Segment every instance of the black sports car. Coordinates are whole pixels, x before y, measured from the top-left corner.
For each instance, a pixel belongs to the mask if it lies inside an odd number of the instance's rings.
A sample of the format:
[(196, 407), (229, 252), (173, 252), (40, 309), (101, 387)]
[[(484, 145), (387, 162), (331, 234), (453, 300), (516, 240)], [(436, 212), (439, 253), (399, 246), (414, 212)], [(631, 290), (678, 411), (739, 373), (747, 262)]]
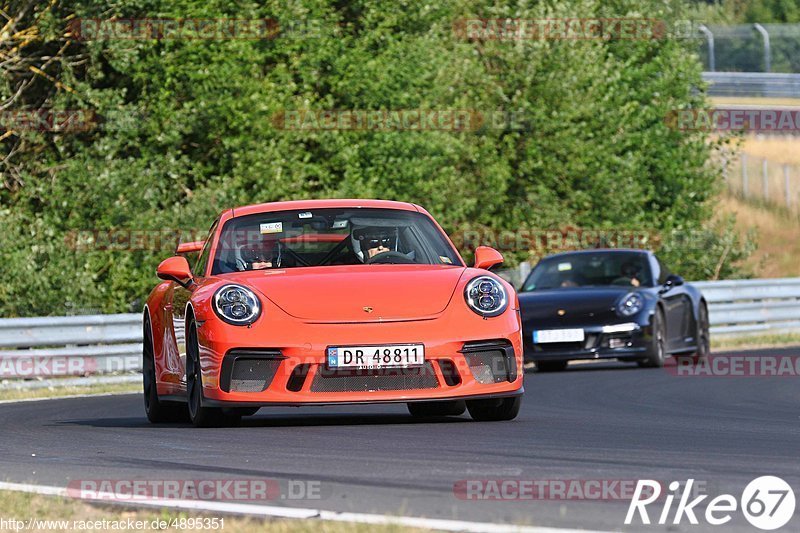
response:
[(699, 290), (668, 270), (655, 254), (646, 250), (594, 249), (547, 256), (538, 263), (524, 282), (519, 293), (523, 326), (523, 340), (526, 361), (535, 361), (539, 371), (563, 370), (570, 360), (613, 358), (624, 361), (638, 362), (642, 366), (662, 367), (667, 355), (690, 355), (698, 360), (708, 355), (710, 341), (707, 305)]

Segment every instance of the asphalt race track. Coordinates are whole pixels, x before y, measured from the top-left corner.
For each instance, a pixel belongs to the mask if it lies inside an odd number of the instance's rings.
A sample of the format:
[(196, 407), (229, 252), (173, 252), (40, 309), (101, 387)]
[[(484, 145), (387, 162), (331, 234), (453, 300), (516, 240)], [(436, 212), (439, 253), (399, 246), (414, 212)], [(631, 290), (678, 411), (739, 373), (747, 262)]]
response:
[[(335, 510), (547, 526), (640, 531), (757, 531), (737, 511), (733, 523), (715, 528), (701, 520), (701, 525), (642, 525), (638, 519), (627, 529), (623, 524), (629, 499), (605, 501), (562, 500), (475, 501), (455, 497), (454, 486), (459, 480), (513, 479), (552, 480), (698, 480), (712, 497), (728, 492), (738, 499), (750, 479), (769, 474), (781, 476), (800, 494), (800, 390), (797, 377), (678, 377), (663, 369), (640, 369), (632, 364), (594, 363), (574, 366), (562, 373), (526, 375), (524, 407), (514, 422), (476, 423), (465, 416), (422, 423), (409, 417), (404, 405), (321, 408), (265, 408), (238, 428), (194, 429), (189, 424), (152, 426), (145, 419), (140, 395), (70, 399), (0, 405), (2, 479), (8, 481), (64, 486), (74, 479), (238, 479), (250, 477), (319, 482), (320, 498), (280, 499), (266, 503)], [(800, 355), (799, 348), (757, 352), (761, 355)], [(656, 521), (661, 512), (661, 504), (652, 504), (650, 515)], [(798, 530), (797, 513), (787, 528)]]

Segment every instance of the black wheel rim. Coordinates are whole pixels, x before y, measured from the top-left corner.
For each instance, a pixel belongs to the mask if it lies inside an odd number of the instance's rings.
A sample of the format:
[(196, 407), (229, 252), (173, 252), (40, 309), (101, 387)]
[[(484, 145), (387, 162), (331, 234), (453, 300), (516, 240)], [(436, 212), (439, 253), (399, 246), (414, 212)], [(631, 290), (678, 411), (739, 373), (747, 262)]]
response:
[(657, 324), (656, 331), (656, 350), (658, 361), (660, 362), (664, 360), (664, 339), (663, 322), (659, 317)]
[(200, 366), (197, 360), (196, 345), (196, 336), (193, 322), (188, 329), (187, 342), (186, 368), (187, 386), (188, 404), (191, 417), (194, 419), (199, 411), (200, 405), (200, 396), (201, 392), (200, 387), (201, 379), (200, 374)]
[(708, 317), (707, 310), (702, 306), (700, 316), (700, 337), (699, 341), (700, 349), (700, 355), (703, 356), (707, 355), (710, 351), (710, 341)]

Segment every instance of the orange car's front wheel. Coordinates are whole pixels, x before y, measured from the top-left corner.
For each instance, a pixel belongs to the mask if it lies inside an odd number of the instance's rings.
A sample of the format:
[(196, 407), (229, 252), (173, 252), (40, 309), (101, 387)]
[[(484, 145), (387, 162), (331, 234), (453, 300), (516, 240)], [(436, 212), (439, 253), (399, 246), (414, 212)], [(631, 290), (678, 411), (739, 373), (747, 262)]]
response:
[(227, 412), (220, 408), (203, 406), (202, 375), (199, 353), (199, 347), (195, 320), (190, 316), (186, 328), (186, 374), (187, 398), (189, 417), (195, 427), (219, 427), (229, 425), (237, 425), (241, 420), (241, 414)]

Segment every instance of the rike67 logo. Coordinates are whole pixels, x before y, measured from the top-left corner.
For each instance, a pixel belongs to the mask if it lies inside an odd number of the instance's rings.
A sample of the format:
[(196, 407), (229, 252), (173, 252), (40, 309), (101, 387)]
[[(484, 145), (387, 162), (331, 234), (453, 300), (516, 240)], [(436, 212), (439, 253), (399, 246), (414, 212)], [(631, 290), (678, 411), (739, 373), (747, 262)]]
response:
[[(794, 493), (790, 485), (781, 478), (773, 476), (762, 476), (751, 481), (744, 490), (739, 501), (732, 494), (722, 494), (709, 501), (702, 516), (708, 524), (718, 526), (730, 522), (739, 508), (750, 524), (762, 530), (775, 530), (787, 524), (794, 514), (796, 502)], [(684, 518), (692, 525), (699, 525), (697, 508), (709, 495), (701, 495), (691, 500), (694, 479), (688, 479), (680, 493), (681, 483), (674, 481), (669, 484), (669, 492), (662, 496), (662, 487), (659, 482), (652, 480), (638, 480), (624, 523), (628, 525), (632, 524), (637, 511), (642, 524), (651, 524), (648, 506), (658, 501), (653, 510), (657, 511), (663, 499), (663, 505), (657, 517), (657, 524), (666, 525), (672, 517), (671, 523), (678, 526)], [(678, 502), (673, 514), (673, 504), (677, 498)]]

